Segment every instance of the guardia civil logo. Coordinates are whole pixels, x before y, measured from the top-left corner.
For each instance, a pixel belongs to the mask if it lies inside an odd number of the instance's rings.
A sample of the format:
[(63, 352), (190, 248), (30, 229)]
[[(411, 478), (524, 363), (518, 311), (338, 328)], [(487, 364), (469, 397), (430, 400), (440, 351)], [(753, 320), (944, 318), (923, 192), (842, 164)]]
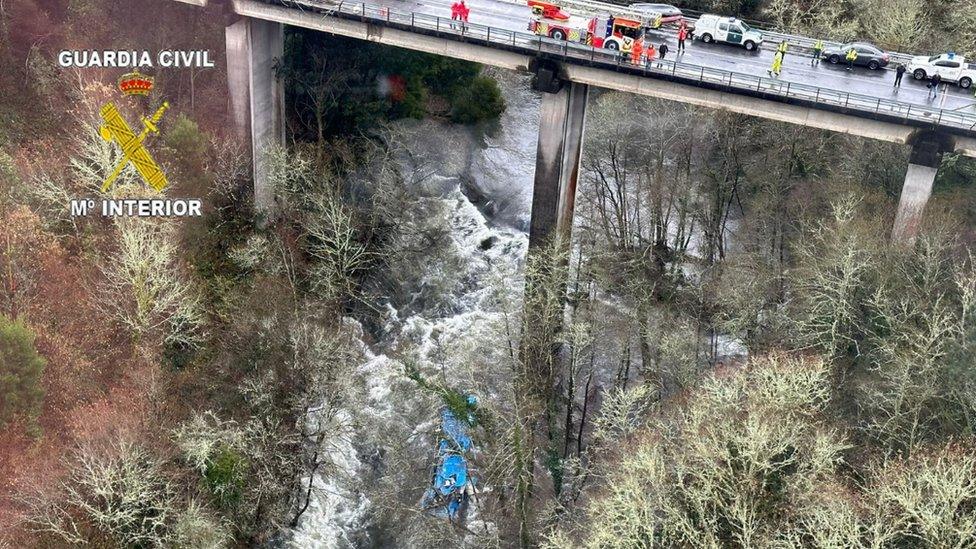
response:
[[(115, 104), (110, 102), (101, 108), (100, 115), (104, 123), (99, 130), (101, 137), (107, 141), (111, 141), (120, 147), (123, 157), (101, 186), (102, 193), (108, 191), (120, 173), (129, 163), (133, 164), (142, 179), (151, 187), (160, 192), (167, 184), (166, 176), (147, 150), (144, 142), (149, 135), (158, 133), (158, 124), (169, 105), (165, 100), (151, 117), (141, 117), (143, 129), (137, 136), (121, 115)], [(123, 75), (118, 82), (119, 89), (125, 95), (148, 95), (153, 86), (153, 78), (136, 71)]]

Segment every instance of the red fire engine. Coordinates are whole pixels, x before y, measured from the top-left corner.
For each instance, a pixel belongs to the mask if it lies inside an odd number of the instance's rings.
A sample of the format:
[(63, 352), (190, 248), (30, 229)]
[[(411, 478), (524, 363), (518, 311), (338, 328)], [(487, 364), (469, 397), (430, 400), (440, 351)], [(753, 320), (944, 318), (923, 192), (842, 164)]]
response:
[(590, 45), (629, 53), (635, 39), (641, 37), (646, 29), (655, 28), (661, 23), (657, 20), (647, 20), (634, 15), (616, 16), (609, 14), (602, 14), (588, 19), (569, 15), (559, 5), (541, 0), (528, 0), (528, 4), (532, 9), (533, 17), (529, 24), (529, 30), (538, 35)]
[(529, 23), (528, 30), (540, 36), (547, 36), (559, 40), (566, 40), (586, 44), (592, 44), (592, 35), (591, 22), (583, 18), (570, 15), (562, 10), (558, 5), (540, 0), (528, 0), (528, 4), (532, 9), (533, 16)]
[(569, 15), (561, 10), (560, 6), (539, 0), (528, 0), (528, 6), (532, 9), (532, 13), (547, 19), (550, 19), (562, 21), (568, 21), (570, 17)]

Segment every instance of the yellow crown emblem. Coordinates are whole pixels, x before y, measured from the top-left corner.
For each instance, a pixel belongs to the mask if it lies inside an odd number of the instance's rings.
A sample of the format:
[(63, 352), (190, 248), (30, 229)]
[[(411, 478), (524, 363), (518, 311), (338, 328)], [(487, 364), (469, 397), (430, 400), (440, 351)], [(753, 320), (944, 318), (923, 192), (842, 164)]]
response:
[(118, 81), (118, 89), (125, 95), (148, 95), (152, 89), (154, 81), (153, 77), (145, 75), (136, 70), (121, 76)]

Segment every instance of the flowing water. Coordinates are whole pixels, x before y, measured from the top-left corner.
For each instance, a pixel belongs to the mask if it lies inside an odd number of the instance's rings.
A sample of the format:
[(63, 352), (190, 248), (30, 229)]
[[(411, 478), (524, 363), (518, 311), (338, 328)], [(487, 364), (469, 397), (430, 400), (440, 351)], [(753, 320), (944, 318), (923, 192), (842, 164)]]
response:
[[(508, 72), (493, 73), (499, 81), (507, 106), (499, 121), (486, 128), (462, 127), (435, 120), (405, 121), (400, 124), (409, 152), (400, 159), (401, 168), (407, 172), (418, 168), (418, 159), (423, 159), (425, 169), (432, 170), (417, 192), (448, 204), (453, 212), (448, 221), (456, 254), (464, 259), (464, 290), (454, 298), (450, 316), (420, 310), (403, 318), (393, 306), (388, 306), (386, 327), (378, 341), (362, 350), (365, 358), (357, 373), (357, 382), (365, 387), (366, 400), (354, 410), (344, 411), (351, 431), (340, 441), (332, 443), (329, 452), (340, 472), (315, 477), (313, 498), (288, 544), (292, 547), (316, 548), (371, 547), (377, 542), (368, 535), (373, 505), (358, 482), (383, 466), (376, 463), (371, 428), (378, 423), (405, 433), (422, 433), (416, 442), (433, 452), (437, 410), (430, 410), (429, 421), (418, 425), (403, 424), (411, 404), (397, 397), (417, 390), (404, 380), (402, 365), (386, 353), (408, 346), (422, 361), (440, 349), (476, 344), (498, 315), (491, 305), (491, 284), (500, 273), (518, 273), (525, 256), (538, 125), (539, 95), (531, 90), (527, 76)], [(350, 320), (352, 330), (360, 329)], [(427, 273), (435, 277), (445, 273)]]

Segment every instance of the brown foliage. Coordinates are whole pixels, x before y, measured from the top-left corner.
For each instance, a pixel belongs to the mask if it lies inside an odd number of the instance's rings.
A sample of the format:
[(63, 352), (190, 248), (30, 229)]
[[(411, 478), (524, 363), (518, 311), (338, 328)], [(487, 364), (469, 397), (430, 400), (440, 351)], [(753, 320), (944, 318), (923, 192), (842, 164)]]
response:
[(43, 434), (38, 440), (32, 440), (13, 424), (0, 433), (0, 490), (7, 504), (0, 506), (0, 530), (12, 529), (17, 516), (16, 500), (27, 490), (43, 490), (57, 481), (61, 468), (59, 459), (73, 444), (98, 440), (119, 432), (137, 429), (147, 384), (140, 380), (148, 364), (134, 355), (134, 349), (123, 335), (114, 332), (111, 324), (97, 307), (87, 283), (96, 272), (75, 258), (50, 234), (43, 229), (40, 218), (26, 207), (17, 207), (3, 216), (0, 222), (0, 311), (25, 320), (37, 335), (36, 346), (48, 363), (43, 380), (46, 396), (43, 411), (39, 419)]

